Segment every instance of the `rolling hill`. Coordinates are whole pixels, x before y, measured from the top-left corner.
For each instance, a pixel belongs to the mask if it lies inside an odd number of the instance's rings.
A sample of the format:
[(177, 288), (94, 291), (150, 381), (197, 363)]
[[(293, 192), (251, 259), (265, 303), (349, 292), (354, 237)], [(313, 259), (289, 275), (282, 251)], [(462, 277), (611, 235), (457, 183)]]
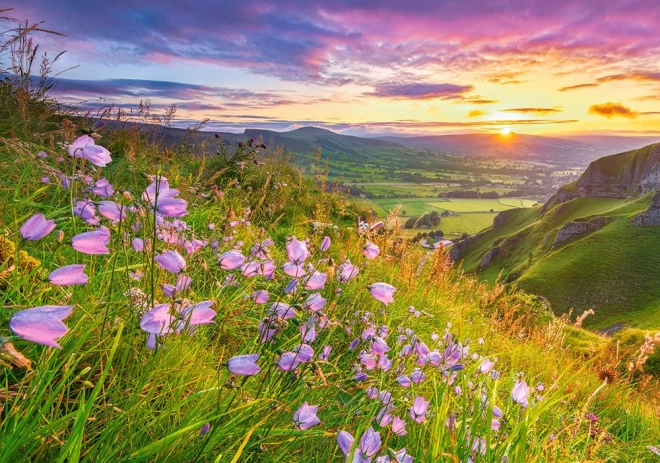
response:
[(660, 325), (660, 227), (660, 186), (660, 177), (656, 175), (660, 165), (660, 143), (600, 159), (592, 163), (579, 180), (563, 187), (543, 207), (510, 210), (498, 214), (491, 228), (457, 244), (452, 257), (461, 260), (464, 270), (478, 272), (485, 280), (494, 281), (500, 278), (525, 290), (546, 297), (556, 313), (567, 313), (573, 309), (576, 314), (594, 308), (596, 313), (585, 322), (589, 327), (602, 328), (619, 323), (648, 328)]
[(410, 137), (386, 137), (382, 139), (409, 147), (445, 153), (474, 155), (510, 159), (529, 159), (558, 162), (575, 161), (587, 163), (602, 156), (626, 149), (638, 148), (655, 140), (646, 138), (597, 136), (571, 137), (562, 138), (519, 134), (512, 133), (508, 135), (492, 134), (470, 134)]

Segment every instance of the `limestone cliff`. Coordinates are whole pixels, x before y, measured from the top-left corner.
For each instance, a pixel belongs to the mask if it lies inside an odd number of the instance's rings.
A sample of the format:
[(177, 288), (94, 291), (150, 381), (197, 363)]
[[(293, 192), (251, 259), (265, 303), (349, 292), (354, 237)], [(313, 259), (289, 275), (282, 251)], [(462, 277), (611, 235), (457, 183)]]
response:
[(592, 196), (627, 198), (633, 198), (660, 189), (660, 142), (639, 149), (604, 157), (592, 162), (578, 180), (559, 189), (557, 193), (550, 198), (542, 208), (542, 214), (552, 206), (577, 197)]

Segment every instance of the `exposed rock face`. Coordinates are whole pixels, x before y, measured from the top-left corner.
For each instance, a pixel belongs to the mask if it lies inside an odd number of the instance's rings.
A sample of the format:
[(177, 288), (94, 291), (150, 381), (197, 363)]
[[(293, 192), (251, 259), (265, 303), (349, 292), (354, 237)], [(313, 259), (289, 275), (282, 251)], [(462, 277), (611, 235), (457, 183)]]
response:
[(489, 266), (496, 257), (502, 253), (502, 249), (499, 247), (493, 247), (484, 255), (481, 261), (480, 265), (480, 269), (483, 269)]
[(656, 226), (660, 225), (660, 191), (657, 191), (652, 197), (650, 207), (645, 211), (639, 214), (632, 219), (633, 224), (639, 226)]
[(555, 249), (569, 242), (592, 233), (602, 228), (614, 220), (612, 217), (597, 217), (587, 220), (578, 220), (567, 223), (560, 229), (552, 245), (551, 249)]
[(545, 212), (550, 206), (564, 202), (574, 198), (586, 196), (593, 196), (627, 198), (637, 197), (655, 190), (660, 190), (660, 142), (640, 149), (604, 157), (592, 162), (576, 182), (562, 187), (543, 207), (541, 213)]

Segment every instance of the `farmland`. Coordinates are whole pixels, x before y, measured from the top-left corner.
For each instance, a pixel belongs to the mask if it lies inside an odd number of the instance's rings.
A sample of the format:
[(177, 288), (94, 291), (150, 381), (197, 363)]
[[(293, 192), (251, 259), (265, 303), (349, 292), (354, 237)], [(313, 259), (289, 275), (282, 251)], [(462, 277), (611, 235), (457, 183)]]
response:
[[(410, 218), (414, 218), (433, 211), (450, 214), (441, 218), (440, 223), (436, 229), (441, 229), (448, 238), (460, 237), (463, 233), (474, 234), (491, 225), (494, 217), (498, 212), (515, 208), (529, 208), (535, 205), (536, 201), (522, 198), (478, 199), (464, 198), (386, 198), (382, 199), (372, 199), (368, 202), (380, 218), (388, 215), (398, 207), (397, 215), (402, 225)], [(426, 230), (417, 228), (407, 231), (406, 235), (413, 235)]]

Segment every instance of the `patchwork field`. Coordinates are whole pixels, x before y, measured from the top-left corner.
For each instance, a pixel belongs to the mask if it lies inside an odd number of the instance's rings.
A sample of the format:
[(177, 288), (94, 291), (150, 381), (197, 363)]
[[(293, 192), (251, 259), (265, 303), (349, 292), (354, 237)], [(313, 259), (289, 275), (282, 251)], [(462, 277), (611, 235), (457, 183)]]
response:
[[(537, 201), (521, 198), (480, 199), (446, 198), (384, 198), (369, 200), (370, 205), (376, 212), (379, 217), (387, 216), (398, 207), (397, 214), (402, 225), (408, 220), (434, 211), (439, 213), (450, 212), (450, 216), (442, 217), (436, 229), (440, 229), (449, 237), (455, 237), (460, 236), (464, 233), (473, 234), (491, 225), (494, 217), (498, 212), (516, 208), (532, 208)], [(407, 230), (405, 234), (413, 236), (429, 229), (417, 228), (413, 230)]]

